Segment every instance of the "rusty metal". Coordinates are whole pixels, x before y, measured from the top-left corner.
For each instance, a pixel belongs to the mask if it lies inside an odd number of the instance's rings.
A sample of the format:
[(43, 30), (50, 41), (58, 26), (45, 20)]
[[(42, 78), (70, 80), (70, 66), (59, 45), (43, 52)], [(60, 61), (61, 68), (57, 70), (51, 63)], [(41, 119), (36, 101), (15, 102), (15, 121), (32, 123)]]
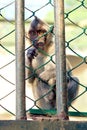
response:
[(57, 113), (58, 115), (62, 112), (67, 116), (68, 111), (67, 106), (67, 94), (66, 79), (66, 63), (65, 48), (65, 31), (64, 16), (64, 0), (54, 0), (54, 17), (55, 21), (54, 19), (55, 23), (55, 45), (56, 61), (56, 97), (57, 103), (56, 101), (57, 105)]
[(16, 118), (17, 120), (21, 119), (25, 119), (26, 115), (25, 108), (25, 49), (24, 36), (25, 32), (24, 27), (24, 0), (16, 0), (15, 10), (16, 16), (16, 34), (15, 32), (16, 38)]
[(63, 121), (53, 120), (53, 119), (51, 120), (47, 119), (49, 120), (45, 119), (47, 120), (33, 121), (0, 121), (0, 130), (86, 130), (87, 128), (87, 122), (83, 122), (79, 121), (78, 122), (74, 121), (76, 122), (72, 121)]

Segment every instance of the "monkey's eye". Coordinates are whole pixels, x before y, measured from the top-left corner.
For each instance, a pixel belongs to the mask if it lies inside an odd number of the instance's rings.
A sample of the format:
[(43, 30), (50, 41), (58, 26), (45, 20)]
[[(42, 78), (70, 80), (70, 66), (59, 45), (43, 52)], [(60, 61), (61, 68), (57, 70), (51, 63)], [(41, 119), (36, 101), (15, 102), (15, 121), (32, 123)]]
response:
[(33, 30), (29, 31), (29, 33), (32, 37), (33, 36), (37, 35), (37, 32)]
[(37, 30), (38, 35), (39, 34), (43, 34), (46, 33), (46, 30), (42, 29), (44, 30), (40, 29), (42, 30)]
[(37, 30), (37, 33), (40, 34), (41, 34), (42, 31), (41, 30)]

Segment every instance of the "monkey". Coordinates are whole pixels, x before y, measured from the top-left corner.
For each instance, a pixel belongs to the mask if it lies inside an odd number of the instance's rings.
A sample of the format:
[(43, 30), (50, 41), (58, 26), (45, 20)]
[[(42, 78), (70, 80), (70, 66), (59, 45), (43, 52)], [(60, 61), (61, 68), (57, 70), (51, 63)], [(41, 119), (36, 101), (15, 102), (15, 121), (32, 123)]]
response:
[[(26, 59), (26, 66), (30, 68), (27, 69), (26, 67), (26, 77), (27, 81), (31, 84), (32, 90), (35, 100), (35, 104), (38, 108), (45, 109), (56, 109), (56, 71), (55, 54), (54, 56), (55, 48), (55, 44), (53, 38), (54, 37), (53, 32), (53, 27), (52, 27), (49, 32), (49, 28), (48, 24), (41, 20), (37, 17), (35, 16), (34, 20), (30, 23), (30, 26), (27, 35), (28, 39), (29, 47), (27, 50)], [(77, 94), (79, 85), (79, 80), (77, 77), (73, 77), (71, 73), (71, 75), (70, 77), (66, 75), (67, 82), (68, 96), (68, 101), (69, 103), (73, 101)], [(66, 56), (66, 70), (67, 72), (72, 68), (70, 63)]]

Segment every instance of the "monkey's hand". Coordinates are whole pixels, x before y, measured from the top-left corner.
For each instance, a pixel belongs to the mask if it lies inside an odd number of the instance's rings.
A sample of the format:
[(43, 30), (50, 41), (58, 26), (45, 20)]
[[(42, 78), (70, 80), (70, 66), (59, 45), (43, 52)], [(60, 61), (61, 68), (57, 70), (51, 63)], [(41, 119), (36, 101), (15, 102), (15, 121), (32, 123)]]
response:
[(32, 48), (28, 49), (27, 53), (27, 57), (30, 61), (35, 58), (38, 54), (39, 53), (37, 53), (35, 48)]
[[(50, 70), (46, 70), (42, 72), (39, 76), (42, 80), (46, 82), (50, 85), (54, 85), (56, 82), (56, 77), (55, 70), (53, 68), (52, 70), (48, 71)], [(51, 73), (51, 74), (50, 75), (50, 73)]]

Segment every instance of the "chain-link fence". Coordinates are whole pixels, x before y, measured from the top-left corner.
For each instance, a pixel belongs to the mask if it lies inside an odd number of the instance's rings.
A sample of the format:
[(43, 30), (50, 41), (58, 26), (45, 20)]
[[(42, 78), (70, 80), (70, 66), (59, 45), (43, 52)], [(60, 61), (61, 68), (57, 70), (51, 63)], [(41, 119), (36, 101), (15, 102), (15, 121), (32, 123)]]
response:
[[(68, 71), (68, 76), (71, 77), (70, 75), (71, 71), (75, 76), (79, 78), (79, 91), (77, 96), (74, 100), (76, 101), (72, 104), (68, 104), (70, 105), (69, 112), (69, 114), (75, 116), (80, 116), (85, 117), (87, 116), (87, 112), (86, 108), (87, 104), (86, 98), (87, 94), (87, 84), (86, 80), (87, 68), (86, 70), (87, 64), (87, 54), (86, 49), (87, 45), (86, 41), (87, 37), (87, 19), (86, 21), (87, 13), (87, 1), (85, 0), (75, 0), (71, 2), (65, 0), (65, 24), (66, 22), (65, 28), (65, 32), (66, 50), (66, 54), (68, 54), (68, 58), (73, 68)], [(0, 13), (0, 25), (1, 29), (0, 42), (0, 62), (0, 67), (1, 71), (0, 78), (0, 84), (1, 89), (0, 94), (0, 119), (14, 119), (15, 117), (15, 94), (16, 90), (15, 85), (15, 37), (15, 8), (15, 1), (9, 0), (10, 1), (5, 1), (1, 0)], [(35, 15), (41, 19), (46, 19), (43, 21), (46, 21), (49, 23), (49, 29), (46, 34), (42, 35), (41, 38), (45, 35), (50, 33), (54, 24), (54, 18), (50, 21), (47, 20), (49, 20), (54, 17), (54, 3), (52, 0), (40, 1), (42, 3), (38, 4), (35, 4), (38, 2), (25, 0), (25, 28), (26, 32), (28, 31), (30, 20), (31, 22)], [(34, 100), (32, 94), (30, 87), (26, 83), (26, 112), (29, 112), (35, 114), (41, 114), (46, 113), (50, 115), (56, 113), (55, 109), (54, 111), (49, 110), (45, 111), (44, 110), (40, 108), (39, 112), (37, 108), (36, 110), (38, 100), (48, 95), (51, 91), (50, 89), (48, 92), (41, 96), (41, 98)], [(53, 62), (53, 58), (55, 54), (55, 51), (54, 54), (48, 55), (44, 50), (44, 55), (48, 56), (48, 60), (49, 59), (46, 63), (39, 66), (34, 70), (33, 71), (37, 79), (39, 78), (36, 74), (37, 71), (41, 69), (47, 64), (51, 62)], [(33, 42), (31, 46), (30, 45), (25, 43), (25, 52), (31, 47), (33, 46)], [(30, 78), (32, 78), (32, 74), (28, 77), (27, 77), (26, 81)], [(31, 69), (27, 66), (26, 67), (27, 69)], [(47, 15), (47, 11), (48, 9), (48, 13)], [(28, 40), (27, 36), (26, 39)], [(49, 17), (48, 19), (46, 18)], [(53, 35), (54, 37), (54, 32)]]

